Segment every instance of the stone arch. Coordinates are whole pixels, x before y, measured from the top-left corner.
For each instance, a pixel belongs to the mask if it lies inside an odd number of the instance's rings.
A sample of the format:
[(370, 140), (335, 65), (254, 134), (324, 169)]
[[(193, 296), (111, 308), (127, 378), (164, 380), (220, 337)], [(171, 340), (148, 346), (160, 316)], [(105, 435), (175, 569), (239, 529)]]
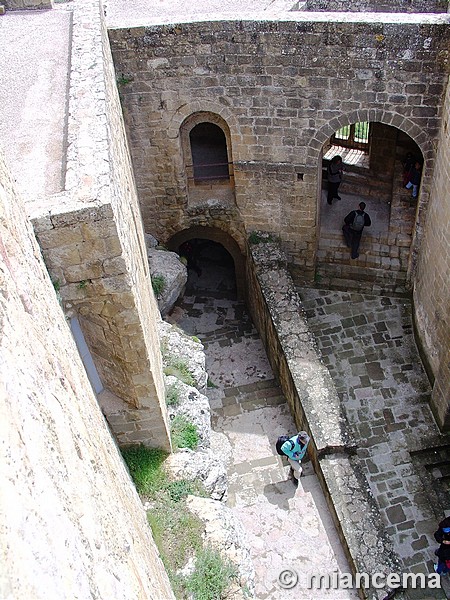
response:
[(307, 163), (314, 163), (319, 159), (320, 151), (327, 140), (338, 130), (343, 127), (353, 123), (365, 121), (372, 122), (379, 122), (396, 128), (410, 136), (420, 149), (429, 170), (430, 166), (427, 161), (434, 158), (433, 140), (426, 133), (426, 132), (410, 119), (396, 113), (387, 113), (386, 111), (375, 109), (360, 109), (336, 117), (328, 122), (319, 129), (309, 143), (307, 149)]
[(237, 128), (238, 124), (235, 115), (225, 106), (217, 102), (213, 102), (208, 100), (198, 100), (193, 102), (189, 102), (179, 107), (174, 113), (171, 118), (167, 133), (170, 139), (175, 139), (179, 137), (182, 125), (193, 115), (200, 113), (204, 113), (217, 116), (228, 128), (232, 137), (237, 134)]
[(167, 243), (168, 250), (177, 251), (180, 245), (187, 241), (196, 238), (200, 238), (210, 240), (219, 243), (228, 251), (232, 258), (234, 263), (236, 280), (237, 296), (240, 300), (246, 299), (245, 272), (245, 258), (236, 240), (229, 234), (219, 228), (197, 225), (183, 230), (173, 235)]
[[(435, 151), (435, 138), (429, 136), (419, 125), (409, 118), (397, 113), (392, 113), (382, 110), (369, 108), (356, 110), (336, 117), (328, 122), (319, 129), (308, 145), (307, 152), (307, 163), (311, 165), (317, 165), (318, 171), (321, 175), (321, 154), (324, 145), (331, 136), (339, 129), (354, 123), (364, 121), (381, 123), (395, 128), (407, 134), (417, 145), (423, 157), (423, 171), (419, 199), (416, 214), (416, 223), (413, 229), (413, 237), (410, 249), (410, 262), (407, 275), (407, 279), (411, 281), (416, 266), (417, 252), (421, 237), (424, 220), (418, 221), (419, 215), (423, 216), (426, 212), (432, 173), (434, 169)], [(322, 180), (319, 174), (317, 194), (319, 199), (321, 191)]]
[(230, 129), (226, 120), (219, 114), (212, 112), (203, 110), (191, 114), (184, 119), (179, 128), (180, 134), (180, 140), (185, 167), (190, 162), (191, 152), (191, 145), (190, 134), (193, 129), (198, 125), (205, 123), (216, 125), (224, 133), (226, 145), (226, 149), (229, 166), (229, 178), (230, 182), (234, 182), (233, 175), (233, 166), (232, 143)]

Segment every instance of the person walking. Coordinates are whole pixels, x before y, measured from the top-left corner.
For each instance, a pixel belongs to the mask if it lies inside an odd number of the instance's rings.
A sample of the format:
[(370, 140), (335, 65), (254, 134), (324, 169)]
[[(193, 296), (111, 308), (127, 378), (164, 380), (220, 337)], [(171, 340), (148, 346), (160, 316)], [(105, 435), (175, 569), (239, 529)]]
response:
[(440, 547), (435, 551), (438, 561), (434, 566), (434, 571), (440, 575), (445, 575), (450, 572), (450, 533), (444, 533)]
[(342, 157), (336, 154), (331, 160), (328, 166), (327, 170), (328, 184), (327, 203), (331, 205), (334, 198), (341, 200), (341, 198), (338, 194), (338, 189), (340, 184), (342, 180), (343, 170), (343, 166)]
[(371, 225), (371, 220), (369, 215), (365, 211), (366, 205), (363, 201), (359, 203), (359, 208), (350, 212), (344, 219), (343, 232), (347, 247), (351, 248), (351, 258), (355, 259), (359, 257), (359, 247), (363, 230), (366, 227)]
[(305, 456), (310, 439), (309, 435), (304, 431), (300, 431), (299, 433), (285, 441), (281, 446), (281, 452), (286, 455), (290, 464), (294, 481), (298, 485), (298, 480), (302, 473), (301, 461)]
[(422, 166), (417, 160), (409, 173), (408, 180), (406, 185), (406, 189), (412, 189), (412, 198), (415, 199), (417, 198), (422, 172)]

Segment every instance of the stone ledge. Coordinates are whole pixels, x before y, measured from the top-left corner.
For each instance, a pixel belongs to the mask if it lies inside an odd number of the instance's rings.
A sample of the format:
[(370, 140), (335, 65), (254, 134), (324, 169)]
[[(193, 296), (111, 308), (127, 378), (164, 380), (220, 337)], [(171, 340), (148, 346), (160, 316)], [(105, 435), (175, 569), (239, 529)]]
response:
[[(356, 445), (350, 426), (342, 410), (340, 401), (328, 370), (320, 360), (313, 335), (310, 331), (300, 300), (291, 277), (287, 271), (286, 260), (278, 244), (271, 242), (248, 247), (250, 257), (248, 275), (252, 316), (263, 340), (275, 374), (279, 379), (281, 387), (290, 407), (297, 426), (310, 432), (312, 441), (309, 453), (330, 506), (340, 538), (346, 551), (353, 573), (400, 573), (400, 563), (385, 529), (380, 512), (355, 453)], [(387, 591), (368, 588), (360, 591), (361, 598), (380, 600), (386, 596)]]
[[(377, 573), (402, 573), (401, 564), (395, 553), (391, 542), (387, 534), (374, 498), (371, 492), (365, 477), (356, 458), (341, 455), (321, 459), (318, 464), (317, 472), (337, 526), (338, 533), (354, 573), (365, 573), (369, 575)], [(385, 598), (387, 590), (369, 588), (360, 591), (363, 598), (374, 600)]]

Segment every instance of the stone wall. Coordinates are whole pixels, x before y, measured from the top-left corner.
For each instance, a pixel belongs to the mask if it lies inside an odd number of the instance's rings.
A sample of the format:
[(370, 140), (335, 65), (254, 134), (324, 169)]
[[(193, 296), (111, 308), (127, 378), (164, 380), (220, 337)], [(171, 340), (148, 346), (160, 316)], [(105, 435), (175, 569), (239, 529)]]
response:
[(448, 6), (447, 0), (347, 0), (345, 3), (340, 0), (307, 0), (305, 4), (305, 10), (314, 11), (323, 11), (328, 12), (332, 11), (357, 12), (389, 12), (422, 13), (438, 13), (447, 12)]
[(2, 4), (5, 6), (7, 10), (17, 10), (40, 9), (49, 9), (53, 8), (53, 0), (3, 0)]
[(64, 192), (30, 207), (37, 236), (52, 279), (58, 283), (65, 311), (70, 316), (77, 313), (87, 343), (104, 386), (119, 402), (102, 404), (120, 443), (133, 441), (170, 450), (161, 359), (156, 323), (161, 317), (153, 294), (139, 206), (133, 176), (102, 8), (97, 1), (85, 1), (74, 8), (69, 102), (68, 143)]
[(23, 205), (14, 192), (12, 181), (0, 157), (0, 232), (1, 246), (0, 273), (2, 293), (0, 297), (0, 321), (2, 334), (0, 340), (0, 405), (3, 449), (0, 469), (2, 484), (0, 515), (2, 577), (0, 584), (0, 598), (61, 599), (69, 595), (74, 598), (169, 599), (174, 597), (151, 535), (142, 506), (98, 406), (44, 264), (30, 223), (26, 220)]
[(449, 334), (450, 322), (450, 280), (449, 276), (450, 262), (450, 134), (448, 126), (450, 118), (450, 86), (448, 86), (436, 164), (430, 198), (430, 204), (423, 238), (421, 242), (413, 295), (414, 301), (416, 327), (429, 369), (432, 378), (436, 378), (432, 398), (432, 406), (440, 426), (450, 427), (450, 368), (449, 364), (450, 342)]
[[(230, 131), (234, 172), (235, 213), (226, 224), (218, 223), (203, 209), (203, 217), (209, 226), (227, 227), (227, 232), (236, 237), (232, 229), (269, 230), (280, 235), (291, 262), (311, 273), (314, 267), (317, 242), (317, 208), (321, 185), (321, 150), (333, 133), (342, 126), (362, 120), (384, 123), (403, 130), (420, 146), (425, 162), (420, 202), (426, 207), (429, 191), (448, 57), (449, 32), (446, 15), (406, 15), (367, 20), (367, 15), (354, 13), (334, 17), (333, 22), (299, 11), (287, 14), (286, 21), (246, 21), (196, 23), (109, 30), (117, 75), (120, 79), (125, 119), (145, 228), (160, 240), (192, 225), (186, 167), (187, 157), (183, 156), (180, 131), (185, 121), (200, 111), (213, 113), (225, 121)], [(217, 190), (211, 189), (210, 198), (216, 199)], [(203, 207), (196, 206), (196, 220)]]

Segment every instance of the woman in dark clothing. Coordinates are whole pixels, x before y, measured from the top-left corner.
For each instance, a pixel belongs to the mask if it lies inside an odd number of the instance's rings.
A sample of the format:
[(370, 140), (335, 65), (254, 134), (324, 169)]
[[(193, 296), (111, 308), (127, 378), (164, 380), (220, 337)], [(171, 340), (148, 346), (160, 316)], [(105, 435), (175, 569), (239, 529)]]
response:
[(342, 179), (343, 167), (342, 157), (336, 154), (331, 160), (328, 166), (327, 172), (328, 180), (328, 186), (327, 203), (331, 206), (333, 198), (341, 199), (338, 193), (338, 189)]

